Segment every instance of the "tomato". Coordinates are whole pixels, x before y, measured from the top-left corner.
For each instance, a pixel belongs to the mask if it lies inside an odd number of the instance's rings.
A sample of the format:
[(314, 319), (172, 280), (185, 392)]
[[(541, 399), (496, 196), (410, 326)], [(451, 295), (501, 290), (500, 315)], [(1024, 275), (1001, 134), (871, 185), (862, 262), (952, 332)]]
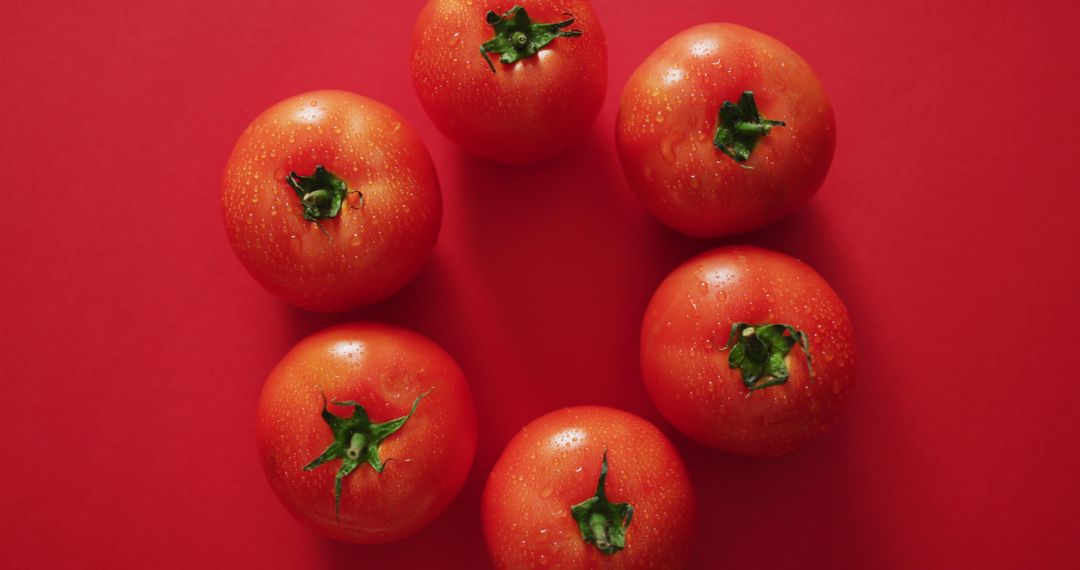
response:
[(718, 248), (691, 259), (674, 270), (657, 289), (647, 309), (641, 333), (641, 366), (646, 388), (661, 414), (685, 435), (707, 446), (753, 456), (778, 456), (793, 450), (824, 432), (846, 404), (854, 379), (854, 351), (851, 325), (844, 304), (819, 274), (802, 262), (785, 255), (759, 248), (741, 246)]
[(402, 329), (376, 324), (352, 324), (324, 330), (299, 342), (272, 371), (262, 391), (257, 414), (258, 451), (271, 486), (286, 508), (303, 523), (333, 538), (356, 543), (379, 543), (399, 539), (417, 531), (435, 519), (459, 492), (473, 460), (477, 436), (476, 415), (470, 391), (461, 369), (445, 351), (421, 335)]
[(663, 224), (692, 237), (711, 238), (749, 231), (774, 221), (802, 206), (823, 183), (832, 159), (835, 143), (835, 127), (831, 103), (813, 70), (799, 55), (772, 37), (732, 24), (707, 24), (693, 27), (667, 40), (634, 71), (623, 92), (617, 120), (616, 137), (618, 152), (627, 179), (646, 208)]
[(688, 558), (695, 514), (694, 494), (682, 461), (671, 443), (654, 425), (630, 413), (603, 407), (584, 406), (554, 411), (528, 424), (510, 441), (490, 474), (482, 500), (482, 518), (487, 545), (496, 568), (550, 567), (555, 568), (680, 568)]
[(298, 95), (278, 103), (256, 118), (240, 137), (227, 164), (223, 185), (222, 208), (227, 236), (242, 264), (259, 283), (288, 302), (310, 310), (329, 312), (346, 310), (374, 303), (392, 295), (420, 272), (434, 247), (441, 222), (442, 204), (435, 168), (421, 140), (400, 115), (384, 105), (361, 96), (341, 91), (320, 91)]
[(411, 66), (414, 85), (422, 105), (441, 132), (472, 154), (502, 163), (525, 163), (545, 159), (566, 149), (596, 117), (605, 96), (607, 76), (606, 40), (591, 6), (587, 0), (519, 0), (512, 2), (489, 0), (430, 0), (421, 12), (413, 33)]

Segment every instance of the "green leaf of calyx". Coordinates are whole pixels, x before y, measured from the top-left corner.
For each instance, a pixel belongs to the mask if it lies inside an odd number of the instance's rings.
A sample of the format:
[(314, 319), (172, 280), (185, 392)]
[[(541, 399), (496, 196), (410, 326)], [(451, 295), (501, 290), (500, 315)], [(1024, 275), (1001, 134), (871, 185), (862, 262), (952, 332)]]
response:
[(761, 138), (768, 135), (773, 127), (786, 126), (784, 122), (765, 119), (758, 110), (752, 91), (744, 91), (738, 102), (724, 101), (720, 107), (714, 139), (714, 146), (740, 164), (747, 161)]
[(571, 507), (571, 514), (578, 524), (583, 540), (594, 545), (604, 554), (612, 555), (625, 548), (626, 532), (631, 521), (634, 509), (629, 503), (611, 503), (606, 496), (605, 487), (608, 470), (607, 451), (605, 450), (602, 460), (601, 471), (595, 495)]
[(583, 33), (579, 30), (561, 30), (573, 24), (575, 20), (572, 16), (565, 20), (553, 23), (534, 23), (522, 6), (516, 5), (502, 15), (490, 10), (486, 15), (486, 22), (494, 28), (494, 37), (480, 46), (481, 54), (493, 73), (496, 71), (488, 53), (501, 54), (500, 61), (507, 64), (535, 55), (543, 48), (559, 37), (576, 37)]
[(382, 423), (372, 423), (365, 409), (355, 401), (332, 401), (336, 405), (353, 407), (352, 417), (341, 417), (329, 411), (327, 398), (323, 394), (323, 407), (321, 415), (333, 432), (333, 441), (322, 454), (303, 467), (304, 471), (310, 471), (330, 461), (340, 459), (342, 463), (335, 477), (335, 515), (340, 519), (340, 509), (342, 480), (362, 464), (368, 464), (378, 473), (382, 473), (386, 465), (379, 456), (379, 449), (383, 441), (391, 435), (400, 430), (415, 413), (421, 399), (431, 391), (419, 395), (414, 401), (407, 415)]
[(740, 322), (736, 322), (732, 326), (727, 344), (718, 350), (730, 350), (728, 362), (730, 368), (740, 370), (743, 382), (748, 390), (755, 390), (786, 383), (790, 374), (785, 359), (796, 343), (800, 346), (805, 356), (808, 370), (812, 378), (813, 374), (807, 334), (789, 325), (767, 323), (755, 325)]
[[(317, 165), (311, 176), (301, 176), (292, 171), (286, 176), (286, 181), (299, 197), (303, 208), (303, 216), (305, 220), (316, 222), (321, 219), (335, 217), (339, 214), (344, 199), (350, 192), (347, 184), (344, 180), (327, 170), (321, 165)], [(362, 201), (363, 195), (358, 191), (350, 191), (356, 193)]]

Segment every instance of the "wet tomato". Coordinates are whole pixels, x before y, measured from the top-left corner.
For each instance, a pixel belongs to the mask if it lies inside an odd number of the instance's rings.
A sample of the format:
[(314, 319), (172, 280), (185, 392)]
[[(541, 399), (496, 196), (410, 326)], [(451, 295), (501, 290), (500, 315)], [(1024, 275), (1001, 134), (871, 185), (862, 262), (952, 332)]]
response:
[(379, 543), (399, 539), (416, 532), (437, 517), (459, 492), (471, 465), (477, 438), (476, 416), (470, 391), (461, 369), (449, 355), (430, 340), (404, 329), (374, 324), (352, 324), (324, 330), (299, 342), (272, 371), (263, 389), (257, 412), (257, 440), (260, 457), (272, 488), (289, 511), (307, 525), (331, 537), (355, 543)]
[(387, 106), (355, 94), (338, 91), (320, 91), (298, 95), (278, 103), (256, 118), (240, 137), (228, 161), (223, 183), (222, 208), (227, 237), (243, 265), (258, 282), (291, 304), (314, 311), (335, 312), (371, 304), (392, 295), (420, 272), (434, 247), (441, 222), (442, 202), (434, 166), (421, 140), (401, 116)]
[(732, 24), (704, 24), (687, 30), (667, 40), (635, 70), (622, 93), (615, 138), (624, 173), (643, 204), (659, 221), (680, 232), (694, 237), (711, 238), (749, 231), (779, 219), (805, 203), (822, 185), (831, 163), (836, 139), (832, 106), (813, 70), (799, 55), (773, 37)]
[(492, 0), (430, 0), (423, 9), (414, 28), (411, 65), (413, 81), (421, 103), (439, 130), (473, 155), (504, 163), (528, 163), (553, 156), (568, 147), (593, 121), (604, 99), (607, 79), (607, 57), (605, 37), (588, 0), (520, 0), (511, 3)]
[(528, 424), (510, 441), (490, 474), (483, 497), (482, 516), (487, 545), (496, 568), (550, 567), (555, 568), (680, 568), (687, 560), (693, 531), (695, 503), (688, 475), (674, 447), (654, 425), (630, 413), (603, 407), (584, 406), (554, 411)]
[(657, 289), (646, 311), (641, 334), (641, 366), (646, 388), (662, 415), (684, 434), (707, 446), (747, 455), (776, 456), (793, 450), (823, 433), (846, 405), (854, 379), (854, 351), (852, 330), (845, 304), (819, 274), (799, 260), (770, 250), (743, 246), (718, 248), (693, 258), (674, 270)]

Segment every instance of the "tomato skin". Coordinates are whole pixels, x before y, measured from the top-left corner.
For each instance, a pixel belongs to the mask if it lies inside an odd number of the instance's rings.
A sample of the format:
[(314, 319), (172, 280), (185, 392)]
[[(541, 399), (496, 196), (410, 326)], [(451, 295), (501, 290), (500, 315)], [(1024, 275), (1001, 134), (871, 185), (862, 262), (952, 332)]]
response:
[[(803, 262), (777, 252), (746, 246), (714, 248), (680, 265), (661, 283), (647, 308), (641, 335), (641, 366), (647, 392), (663, 416), (680, 431), (703, 445), (735, 453), (756, 456), (782, 456), (822, 434), (847, 404), (855, 375), (853, 334), (845, 305), (821, 276)], [(808, 335), (814, 377), (809, 377), (803, 351), (796, 345), (785, 359), (791, 374), (787, 383), (751, 391), (744, 386), (739, 370), (728, 367), (729, 351), (722, 351), (734, 322), (790, 324)]]
[[(316, 91), (291, 97), (267, 109), (242, 133), (228, 161), (223, 182), (222, 209), (227, 236), (241, 263), (261, 285), (293, 305), (320, 312), (344, 311), (380, 301), (395, 293), (420, 272), (430, 255), (438, 235), (443, 210), (435, 168), (421, 140), (404, 119), (389, 107), (360, 95), (339, 91)], [(300, 199), (284, 180), (291, 171), (307, 177), (321, 164), (364, 195), (361, 202), (351, 194), (337, 217), (321, 219), (318, 224), (304, 219)]]
[[(429, 0), (419, 16), (413, 33), (411, 63), (413, 82), (422, 105), (440, 131), (471, 154), (497, 162), (517, 164), (542, 160), (563, 151), (591, 124), (603, 103), (607, 81), (607, 50), (605, 37), (590, 3), (585, 0), (520, 0), (513, 2), (490, 0)], [(485, 15), (490, 9), (501, 15), (516, 4), (524, 7), (534, 22), (552, 23), (562, 21), (571, 13), (576, 21), (570, 28), (583, 31), (581, 37), (557, 38), (535, 55), (510, 64), (499, 63), (497, 53), (490, 56), (497, 72), (493, 73), (480, 54), (480, 46), (494, 36), (492, 27), (486, 23)]]
[[(682, 233), (698, 238), (712, 238), (747, 232), (777, 220), (803, 205), (821, 187), (831, 163), (835, 145), (835, 124), (831, 103), (810, 66), (794, 51), (770, 36), (733, 24), (705, 24), (688, 29), (667, 40), (634, 71), (623, 92), (617, 120), (616, 141), (623, 170), (641, 202), (662, 223)], [(785, 122), (760, 140), (744, 167), (712, 145), (719, 109), (723, 101), (737, 102), (743, 91), (752, 91), (762, 117)]]
[[(486, 542), (496, 568), (550, 567), (555, 568), (679, 568), (688, 558), (695, 517), (694, 495), (685, 467), (675, 448), (655, 426), (632, 414), (607, 407), (583, 406), (554, 411), (529, 423), (510, 441), (490, 474), (482, 500), (482, 515)], [(609, 556), (602, 553), (594, 545), (584, 541), (569, 508), (595, 494), (605, 448), (608, 459), (607, 497), (613, 502), (629, 502), (634, 508), (631, 524), (627, 527), (626, 548)]]
[[(355, 543), (382, 543), (409, 536), (431, 522), (448, 506), (463, 485), (474, 456), (477, 435), (476, 414), (468, 384), (456, 362), (436, 344), (413, 331), (377, 324), (352, 324), (330, 328), (303, 339), (275, 367), (264, 386), (257, 413), (257, 439), (260, 458), (272, 488), (289, 511), (306, 525), (332, 538)], [(354, 400), (365, 407), (373, 422), (383, 422), (406, 415), (416, 396), (429, 391), (405, 425), (383, 442), (379, 455), (387, 462), (381, 475), (364, 463), (344, 479), (339, 523), (335, 517), (334, 478), (341, 461), (335, 461), (307, 472), (302, 468), (321, 454), (332, 441), (332, 432), (320, 414), (323, 405), (322, 394), (332, 401)], [(330, 411), (340, 416), (351, 416), (349, 407), (330, 405)]]

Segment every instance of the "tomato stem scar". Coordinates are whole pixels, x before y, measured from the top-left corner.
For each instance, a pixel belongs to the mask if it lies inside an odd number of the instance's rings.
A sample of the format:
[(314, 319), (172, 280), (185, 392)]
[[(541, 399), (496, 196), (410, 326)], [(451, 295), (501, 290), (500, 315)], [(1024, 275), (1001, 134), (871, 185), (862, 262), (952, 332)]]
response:
[(752, 91), (744, 91), (737, 103), (725, 100), (720, 107), (714, 139), (714, 146), (719, 150), (739, 163), (747, 161), (760, 139), (768, 135), (774, 127), (785, 126), (785, 122), (766, 119), (760, 114)]
[(625, 548), (626, 531), (631, 521), (634, 510), (629, 503), (611, 503), (606, 496), (606, 480), (608, 472), (607, 452), (605, 448), (602, 460), (600, 475), (595, 495), (571, 507), (571, 515), (577, 522), (584, 541), (594, 544), (603, 554), (612, 555)]
[(382, 423), (372, 423), (364, 407), (354, 401), (332, 401), (336, 405), (353, 407), (352, 417), (341, 417), (329, 411), (327, 398), (324, 393), (321, 415), (331, 429), (334, 439), (321, 455), (303, 467), (303, 471), (310, 471), (330, 461), (339, 459), (343, 462), (335, 476), (335, 515), (340, 521), (340, 508), (343, 479), (364, 463), (369, 464), (378, 474), (385, 470), (385, 462), (380, 458), (379, 450), (383, 441), (400, 430), (415, 413), (422, 398), (429, 394), (430, 390), (416, 397), (408, 414), (404, 416)]
[(559, 37), (576, 37), (582, 34), (582, 30), (561, 30), (575, 22), (573, 15), (565, 14), (570, 18), (556, 23), (534, 23), (523, 6), (516, 5), (501, 15), (493, 11), (488, 11), (485, 17), (486, 23), (494, 28), (494, 37), (480, 46), (480, 53), (489, 66), (492, 72), (497, 72), (488, 54), (501, 54), (500, 61), (506, 64), (513, 63), (525, 58), (534, 56), (543, 48)]
[(750, 391), (786, 383), (790, 374), (786, 359), (793, 347), (798, 344), (804, 353), (809, 373), (813, 377), (808, 335), (788, 324), (765, 324), (751, 325), (737, 321), (732, 326), (727, 344), (718, 349), (722, 351), (730, 350), (728, 362), (730, 368), (739, 369), (744, 384), (748, 390), (747, 397)]

